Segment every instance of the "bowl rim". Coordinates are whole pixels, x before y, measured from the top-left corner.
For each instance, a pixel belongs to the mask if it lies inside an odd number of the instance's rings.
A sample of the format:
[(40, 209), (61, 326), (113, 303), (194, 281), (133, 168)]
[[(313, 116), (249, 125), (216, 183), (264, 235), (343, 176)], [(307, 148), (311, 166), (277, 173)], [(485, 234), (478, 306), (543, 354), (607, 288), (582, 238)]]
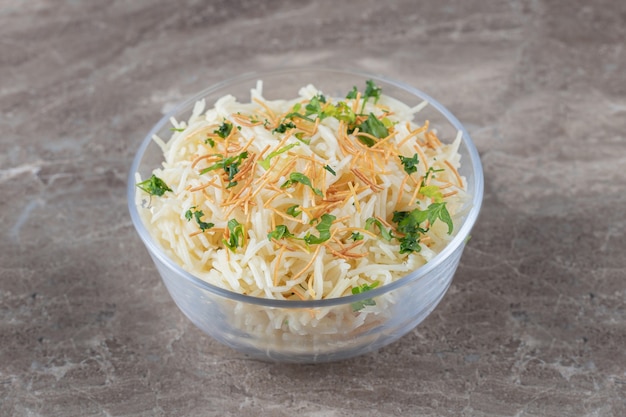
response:
[[(478, 217), (483, 202), (484, 184), (484, 175), (479, 153), (467, 130), (451, 112), (431, 96), (407, 83), (381, 75), (356, 69), (308, 66), (293, 66), (275, 69), (247, 72), (222, 80), (192, 95), (169, 110), (151, 129), (142, 141), (133, 159), (128, 176), (127, 185), (127, 200), (132, 222), (138, 234), (152, 256), (157, 258), (180, 277), (209, 292), (234, 301), (274, 308), (304, 309), (328, 307), (353, 303), (385, 294), (425, 277), (465, 243)], [(385, 83), (408, 92), (424, 100), (443, 115), (457, 130), (462, 132), (462, 142), (466, 145), (472, 166), (474, 171), (472, 205), (461, 227), (454, 237), (440, 252), (424, 265), (393, 282), (360, 294), (317, 300), (284, 300), (263, 298), (241, 294), (213, 285), (186, 271), (173, 260), (169, 258), (151, 236), (140, 217), (135, 199), (136, 192), (135, 175), (147, 148), (153, 140), (152, 137), (166, 125), (174, 115), (210, 94), (231, 84), (245, 82), (255, 82), (269, 76), (292, 74), (300, 72), (339, 73), (343, 75), (352, 75)]]

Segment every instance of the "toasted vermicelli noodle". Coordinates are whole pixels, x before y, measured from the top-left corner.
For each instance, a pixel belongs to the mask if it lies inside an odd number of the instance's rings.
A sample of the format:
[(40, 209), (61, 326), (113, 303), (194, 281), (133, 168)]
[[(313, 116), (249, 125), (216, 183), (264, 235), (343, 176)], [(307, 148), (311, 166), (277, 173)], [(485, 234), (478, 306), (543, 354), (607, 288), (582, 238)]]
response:
[[(444, 248), (454, 235), (470, 203), (465, 178), (459, 175), (461, 131), (451, 143), (442, 143), (426, 121), (421, 126), (413, 121), (416, 113), (426, 106), (426, 102), (412, 108), (384, 94), (368, 97), (357, 95), (347, 99), (326, 97), (312, 85), (301, 88), (298, 97), (288, 100), (265, 100), (261, 81), (251, 92), (251, 102), (241, 103), (229, 95), (222, 97), (207, 111), (204, 99), (197, 102), (188, 121), (171, 120), (173, 134), (168, 140), (153, 137), (164, 153), (164, 163), (152, 173), (171, 189), (159, 196), (137, 193), (141, 216), (152, 236), (172, 259), (188, 272), (212, 284), (240, 294), (271, 299), (313, 300), (340, 297), (390, 283), (423, 265)], [(412, 250), (406, 251), (402, 243), (407, 234), (393, 216), (395, 212), (427, 211), (436, 208), (449, 214), (450, 224), (444, 215), (425, 218)]]

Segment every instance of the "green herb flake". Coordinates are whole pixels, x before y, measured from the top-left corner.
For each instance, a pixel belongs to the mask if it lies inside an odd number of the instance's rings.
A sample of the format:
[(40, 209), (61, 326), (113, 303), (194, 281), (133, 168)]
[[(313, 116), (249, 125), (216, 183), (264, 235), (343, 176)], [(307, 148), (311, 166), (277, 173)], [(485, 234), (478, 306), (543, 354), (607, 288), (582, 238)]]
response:
[(374, 103), (378, 103), (377, 102), (380, 98), (382, 92), (382, 88), (378, 86), (371, 80), (367, 80), (366, 83), (366, 88), (364, 94), (364, 101), (366, 101), (370, 99), (370, 98), (374, 98)]
[(313, 187), (310, 179), (305, 175), (301, 173), (297, 172), (292, 172), (289, 177), (289, 180), (282, 184), (280, 188), (286, 188), (296, 183), (300, 183), (311, 188), (311, 189), (316, 195), (321, 196), (323, 195), (321, 190)]
[(286, 225), (278, 225), (274, 230), (269, 233), (268, 234), (268, 240), (270, 240), (274, 239), (279, 240), (285, 238), (293, 237), (294, 236), (288, 229)]
[(194, 218), (200, 229), (203, 232), (215, 226), (214, 224), (209, 222), (205, 222), (200, 219), (204, 216), (203, 210), (196, 210), (196, 206), (192, 206), (190, 209), (185, 212), (185, 217), (188, 222), (193, 218)]
[(226, 121), (224, 121), (220, 126), (218, 129), (214, 130), (214, 133), (218, 135), (220, 137), (224, 139), (229, 136), (232, 130), (233, 126), (233, 124)]
[[(337, 109), (334, 115), (335, 119), (346, 122), (350, 126), (354, 124), (356, 120), (356, 115), (350, 106), (345, 102), (342, 101), (337, 104), (336, 109)], [(354, 130), (354, 127), (351, 128)]]
[[(373, 299), (370, 298), (351, 303), (352, 311), (357, 312), (361, 310), (367, 306), (374, 306), (377, 304)], [(353, 287), (351, 291), (353, 295), (360, 294), (371, 290), (377, 287), (380, 283), (379, 281), (375, 281), (371, 284), (363, 284), (357, 287)]]
[[(389, 133), (387, 129), (383, 123), (372, 113), (370, 113), (367, 119), (359, 125), (357, 127), (359, 128), (360, 132), (367, 133), (377, 138), (381, 139), (386, 137)], [(357, 134), (359, 140), (363, 143), (369, 147), (372, 147), (376, 143), (373, 139), (369, 137), (363, 136)]]
[(326, 104), (328, 105), (325, 105), (320, 116), (320, 119), (323, 119), (327, 117), (336, 117), (338, 113), (338, 108), (334, 105), (330, 104)]
[(375, 145), (376, 143), (376, 141), (369, 137), (356, 135), (358, 136), (359, 141), (369, 147), (371, 147)]
[(358, 294), (363, 293), (367, 291), (369, 291), (379, 286), (381, 282), (377, 281), (375, 281), (371, 284), (362, 284), (361, 286), (355, 287), (352, 288), (352, 294)]
[(150, 195), (161, 196), (167, 191), (172, 192), (172, 189), (168, 187), (168, 186), (162, 179), (157, 177), (153, 174), (150, 178), (146, 180), (136, 184), (136, 186)]
[(331, 173), (334, 176), (336, 176), (336, 172), (328, 165), (324, 165), (324, 169)]
[(381, 235), (386, 241), (390, 241), (393, 237), (393, 236), (390, 231), (386, 229), (381, 221), (373, 217), (371, 217), (366, 220), (365, 226), (365, 230), (370, 230), (370, 229), (374, 223), (379, 228)]
[(295, 133), (295, 135), (296, 139), (307, 145), (311, 145), (310, 144), (311, 139), (304, 139), (304, 132), (297, 132), (299, 133)]
[(299, 205), (294, 205), (287, 208), (286, 213), (291, 216), (293, 217), (297, 217), (298, 215), (302, 213), (302, 211), (298, 210)]
[(419, 243), (420, 235), (425, 233), (427, 229), (421, 227), (420, 224), (429, 218), (427, 212), (416, 209), (410, 212), (394, 212), (392, 221), (397, 224), (397, 229), (399, 232), (404, 234), (404, 236), (399, 238), (400, 246), (400, 254), (415, 252), (420, 252), (421, 248)]
[(439, 203), (432, 203), (427, 209), (429, 222), (432, 224), (438, 219), (445, 223), (448, 227), (447, 235), (450, 235), (453, 230), (453, 222), (451, 217), (446, 207), (446, 202), (441, 202)]
[(358, 94), (358, 90), (356, 86), (353, 86), (352, 90), (347, 93), (346, 98), (347, 99), (356, 99)]
[(368, 133), (380, 139), (385, 138), (389, 134), (388, 130), (380, 120), (372, 113), (370, 113), (367, 119), (359, 126), (361, 132)]
[(270, 162), (272, 158), (286, 152), (294, 147), (299, 145), (299, 143), (292, 143), (277, 150), (270, 153), (267, 157), (262, 160), (258, 162), (260, 166), (264, 168), (266, 170), (268, 170), (270, 166)]
[(315, 228), (319, 231), (319, 236), (314, 236), (309, 233), (304, 237), (304, 241), (308, 244), (319, 244), (325, 242), (331, 238), (330, 229), (332, 223), (336, 218), (336, 216), (328, 214), (323, 214), (320, 221)]
[(311, 118), (306, 115), (296, 112), (292, 112), (285, 115), (284, 120), (288, 119), (299, 118), (300, 118), (309, 122), (314, 123), (315, 123), (315, 120)]
[(175, 132), (182, 132), (186, 129), (184, 128), (170, 128), (170, 131)]
[(208, 137), (205, 141), (205, 144), (208, 144), (211, 148), (215, 147), (215, 142), (212, 138)]
[(443, 195), (439, 187), (438, 187), (434, 185), (429, 185), (431, 186), (421, 186), (419, 190), (419, 193), (425, 196), (430, 198), (436, 203), (441, 203), (443, 200)]
[(358, 241), (363, 240), (364, 236), (359, 232), (353, 232), (351, 236), (350, 235), (350, 239), (354, 241), (354, 242)]
[(430, 177), (434, 178), (434, 175), (432, 174), (444, 171), (444, 169), (436, 169), (431, 166), (427, 171), (425, 174), (421, 184), (422, 187), (425, 186), (428, 179)]
[(309, 116), (315, 114), (321, 119), (327, 117), (323, 113), (321, 104), (326, 102), (326, 98), (322, 95), (315, 95), (309, 102), (305, 107), (305, 116)]
[(417, 172), (417, 165), (419, 164), (418, 155), (416, 152), (411, 158), (402, 156), (403, 155), (399, 155), (399, 158), (404, 168), (405, 172), (409, 175), (413, 173)]
[(431, 226), (435, 221), (440, 220), (444, 222), (448, 227), (448, 234), (451, 234), (453, 230), (453, 222), (444, 202), (430, 204), (426, 210), (415, 209), (410, 212), (394, 212), (392, 221), (397, 224), (397, 231), (405, 235), (399, 239), (400, 243), (400, 253), (420, 252), (420, 247), (419, 242), (420, 236), (427, 232), (429, 228), (420, 225), (427, 220)]
[(391, 121), (388, 117), (384, 117), (382, 120), (382, 122), (387, 129), (388, 127), (388, 129), (394, 126), (394, 125), (398, 123), (396, 122)]
[(201, 176), (202, 175), (208, 172), (218, 169), (223, 169), (228, 176), (229, 183), (226, 188), (230, 188), (237, 185), (237, 181), (232, 181), (235, 176), (239, 171), (239, 168), (242, 161), (248, 157), (248, 152), (246, 151), (238, 155), (223, 159), (208, 167), (200, 171)]
[(288, 129), (292, 129), (298, 127), (292, 122), (284, 122), (279, 125), (279, 126), (272, 130), (272, 133), (281, 133), (281, 134), (285, 133)]
[[(373, 80), (366, 80), (366, 87), (361, 99), (363, 100), (361, 108), (362, 113), (368, 100), (373, 99), (375, 105), (380, 98), (382, 93), (382, 88), (376, 85)], [(353, 86), (352, 90), (346, 95), (346, 99), (356, 99), (358, 95), (358, 90), (356, 86)]]
[(237, 247), (242, 247), (245, 245), (244, 226), (235, 219), (230, 219), (227, 224), (228, 229), (230, 233), (229, 240), (223, 239), (222, 238), (222, 242), (234, 253)]
[(399, 253), (401, 254), (415, 252), (420, 252), (421, 248), (419, 240), (419, 236), (414, 234), (410, 234), (412, 235), (407, 235), (399, 239), (400, 244), (400, 248)]

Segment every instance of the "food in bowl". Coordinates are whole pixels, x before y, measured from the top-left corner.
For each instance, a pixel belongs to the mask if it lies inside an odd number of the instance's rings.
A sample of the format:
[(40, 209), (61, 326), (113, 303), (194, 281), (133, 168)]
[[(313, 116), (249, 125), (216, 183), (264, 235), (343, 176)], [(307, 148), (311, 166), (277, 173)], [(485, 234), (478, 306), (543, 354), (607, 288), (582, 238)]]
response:
[[(156, 167), (149, 178), (136, 177), (136, 204), (150, 234), (172, 260), (189, 273), (213, 285), (240, 294), (267, 299), (304, 301), (329, 299), (362, 293), (392, 283), (427, 263), (447, 246), (472, 205), (465, 177), (459, 174), (462, 132), (442, 140), (426, 119), (419, 125), (413, 119), (429, 104), (426, 100), (412, 107), (385, 94), (372, 79), (359, 89), (356, 85), (342, 97), (328, 95), (311, 84), (301, 87), (298, 96), (271, 100), (264, 98), (262, 80), (251, 90), (249, 102), (240, 102), (231, 95), (221, 96), (209, 110), (204, 99), (196, 102), (189, 120), (171, 119), (171, 138), (152, 137), (164, 153), (162, 166)], [(251, 311), (241, 310), (237, 314), (263, 331), (267, 327), (298, 335), (348, 331), (376, 322), (375, 316), (385, 315), (386, 305), (395, 301), (390, 293), (375, 300), (366, 298), (350, 304), (351, 311), (338, 316), (333, 309), (319, 309), (249, 318)]]
[[(176, 106), (156, 123), (139, 147), (130, 170), (127, 192), (130, 217), (175, 304), (196, 326), (216, 340), (256, 359), (286, 362), (321, 362), (341, 360), (379, 349), (405, 335), (426, 318), (444, 297), (455, 273), (468, 238), (480, 210), (483, 194), (483, 177), (479, 154), (462, 124), (439, 102), (416, 88), (385, 77), (348, 70), (324, 68), (289, 68), (246, 74), (217, 83)], [(366, 254), (361, 258), (346, 257), (347, 264), (365, 262), (370, 255), (377, 261), (387, 254), (382, 248), (394, 247), (399, 251), (402, 237), (420, 235), (416, 223), (439, 239), (419, 241), (419, 250), (409, 238), (405, 242), (407, 253), (392, 253), (400, 259), (422, 259), (405, 273), (389, 268), (390, 280), (373, 265), (347, 286), (340, 296), (331, 296), (327, 288), (335, 284), (325, 279), (319, 292), (310, 272), (331, 249), (346, 254)], [(294, 204), (271, 208), (279, 210), (265, 226), (245, 216), (261, 205), (249, 198), (248, 212), (244, 206), (226, 208), (227, 199), (215, 199), (216, 210), (233, 210), (224, 220), (212, 217), (211, 206), (200, 206), (203, 193), (219, 192), (226, 197), (236, 188), (245, 188), (251, 172), (251, 157), (261, 169), (275, 170), (272, 164), (297, 163), (257, 193), (254, 199), (261, 198), (268, 187), (276, 192), (275, 200), (295, 198)], [(270, 244), (283, 255), (269, 267), (258, 266), (245, 277), (243, 271), (233, 281), (242, 288), (237, 292), (225, 276), (213, 283), (186, 268), (166, 238), (170, 234), (191, 246), (186, 256), (214, 256), (204, 253), (203, 240), (221, 245), (227, 268), (238, 271), (240, 261), (253, 259), (252, 240), (266, 250)], [(209, 154), (213, 145), (235, 144), (235, 134), (259, 130), (258, 138), (274, 141), (266, 151), (238, 141), (239, 150), (222, 147), (223, 153), (197, 161), (190, 174), (204, 180), (187, 189), (166, 176), (169, 154), (176, 154), (174, 142), (180, 140), (179, 151), (206, 146)], [(445, 214), (418, 222), (438, 196), (434, 188), (419, 191), (409, 187), (424, 178), (426, 188), (444, 180), (431, 152), (441, 137), (442, 146), (459, 154), (449, 161), (461, 179), (450, 169), (446, 181), (458, 187), (457, 194), (445, 196), (453, 187), (439, 188), (453, 227), (450, 234)], [(324, 125), (332, 121), (329, 113), (341, 110), (337, 117), (356, 151), (374, 153), (369, 164), (354, 165), (363, 175), (342, 170), (341, 162), (353, 148), (344, 148), (333, 163)], [(416, 197), (414, 207), (393, 209), (392, 190), (387, 195), (387, 204), (362, 203), (380, 186), (389, 186), (391, 172), (416, 179), (407, 179), (401, 200)], [(384, 147), (405, 129), (423, 129), (428, 119), (428, 127), (416, 135), (424, 158), (409, 149), (396, 155)], [(227, 111), (196, 140), (186, 139), (193, 125), (207, 121), (207, 115), (216, 114), (217, 104), (249, 106), (255, 111)], [(309, 263), (320, 245), (315, 261), (296, 280), (302, 280), (293, 294), (287, 291), (273, 294), (274, 267), (283, 268), (286, 276), (276, 276), (284, 287)], [(216, 179), (183, 207), (176, 196)], [(311, 148), (324, 160), (301, 166), (302, 151)], [(266, 120), (260, 107), (282, 103), (287, 107)], [(356, 231), (343, 231), (346, 214), (361, 218)], [(289, 269), (285, 261), (297, 247), (306, 249), (302, 258), (292, 258)], [(333, 197), (338, 207), (314, 213)], [(381, 138), (385, 131), (370, 116), (371, 112), (394, 137)], [(283, 120), (299, 100), (298, 116), (291, 114), (294, 120)], [(346, 106), (359, 91), (361, 101), (354, 107)], [(344, 182), (343, 194), (333, 193), (329, 182), (338, 187)], [(255, 115), (240, 123), (228, 116)], [(315, 95), (324, 117), (317, 119)], [(386, 163), (397, 164), (395, 171), (380, 168)], [(154, 223), (164, 221), (170, 225), (155, 229)], [(165, 209), (167, 205), (179, 210), (176, 216)], [(433, 167), (426, 179), (424, 162)], [(321, 137), (306, 136), (316, 128)], [(279, 147), (276, 141), (291, 136)], [(402, 213), (393, 221), (393, 210)], [(302, 221), (304, 213), (313, 223)], [(391, 218), (379, 214), (385, 209)], [(299, 144), (284, 150), (297, 140)], [(394, 267), (405, 268), (400, 261)], [(348, 109), (356, 114), (353, 120)]]

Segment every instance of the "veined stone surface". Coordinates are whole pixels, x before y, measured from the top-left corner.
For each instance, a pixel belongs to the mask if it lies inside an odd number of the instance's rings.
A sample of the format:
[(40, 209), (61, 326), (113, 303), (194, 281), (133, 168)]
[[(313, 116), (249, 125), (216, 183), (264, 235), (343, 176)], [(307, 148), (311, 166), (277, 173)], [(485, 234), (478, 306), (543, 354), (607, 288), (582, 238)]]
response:
[[(541, 416), (626, 416), (626, 2), (618, 0), (585, 1), (312, 1), (40, 1), (0, 0), (0, 416)], [(285, 365), (252, 361), (205, 336), (184, 317), (171, 300), (131, 224), (126, 205), (126, 175), (139, 142), (165, 110), (195, 92), (229, 76), (258, 69), (305, 64), (351, 67), (382, 74), (417, 86), (442, 102), (465, 124), (482, 154), (486, 189), (483, 210), (449, 292), (431, 316), (407, 336), (378, 352), (343, 362), (320, 365)]]

